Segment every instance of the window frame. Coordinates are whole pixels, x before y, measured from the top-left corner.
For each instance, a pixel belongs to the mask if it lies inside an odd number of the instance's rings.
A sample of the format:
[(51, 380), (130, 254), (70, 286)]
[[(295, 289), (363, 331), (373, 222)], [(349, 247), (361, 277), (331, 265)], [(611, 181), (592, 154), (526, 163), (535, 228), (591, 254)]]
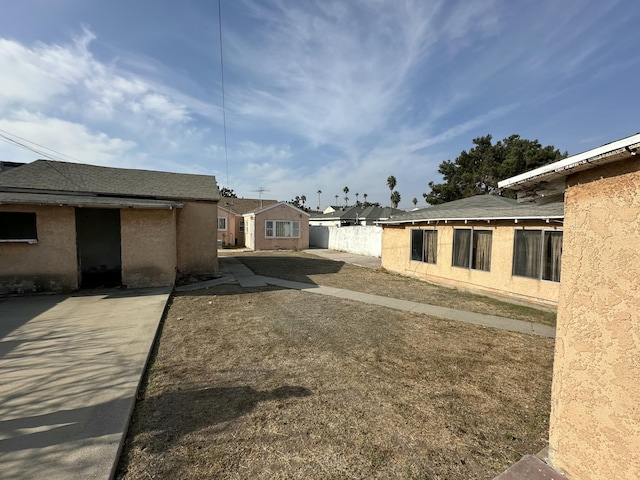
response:
[[(461, 268), (478, 271), (491, 272), (491, 261), (493, 245), (493, 230), (487, 229), (463, 228), (454, 228), (453, 229), (452, 254), (452, 267)], [(478, 243), (480, 235), (489, 234), (488, 260), (486, 260), (487, 268), (477, 268), (478, 263), (485, 263), (485, 257), (478, 257)], [(462, 255), (456, 251), (462, 239), (463, 234), (465, 238), (463, 247), (466, 253)]]
[[(0, 243), (23, 243), (34, 244), (38, 243), (37, 215), (36, 212), (15, 212), (0, 212)], [(17, 216), (23, 224), (17, 228), (15, 226)], [(15, 227), (12, 232), (11, 226)]]
[[(265, 238), (272, 238), (276, 239), (283, 238), (301, 238), (301, 234), (300, 221), (290, 220), (265, 220)], [(278, 224), (288, 224), (289, 228), (288, 229), (283, 225), (281, 226), (291, 234), (287, 235), (278, 235)], [(297, 236), (293, 234), (297, 232)]]
[[(411, 229), (410, 261), (415, 261), (435, 265), (437, 264), (438, 248), (438, 229)], [(433, 236), (435, 237), (435, 253), (432, 259), (428, 252), (425, 256), (425, 251), (429, 244), (428, 237)], [(420, 242), (419, 254), (417, 248), (414, 247), (414, 237), (418, 236), (420, 236)]]
[[(218, 217), (218, 231), (226, 231), (227, 229), (227, 217), (221, 216), (222, 217)], [(221, 219), (223, 221), (224, 225), (222, 228), (220, 225)]]
[[(523, 229), (514, 231), (513, 253), (512, 260), (512, 276), (556, 283), (560, 283), (561, 279), (561, 265), (562, 243), (564, 239), (563, 230), (537, 229)], [(538, 243), (537, 247), (538, 251), (537, 266), (537, 272), (535, 276), (516, 273), (516, 259), (518, 243), (518, 235), (524, 232), (533, 233), (538, 234)], [(547, 240), (553, 236), (561, 236), (560, 253), (560, 260), (557, 264), (557, 268), (549, 267), (549, 246)], [(547, 274), (549, 268), (552, 268), (551, 273)], [(553, 279), (557, 276), (557, 280)]]

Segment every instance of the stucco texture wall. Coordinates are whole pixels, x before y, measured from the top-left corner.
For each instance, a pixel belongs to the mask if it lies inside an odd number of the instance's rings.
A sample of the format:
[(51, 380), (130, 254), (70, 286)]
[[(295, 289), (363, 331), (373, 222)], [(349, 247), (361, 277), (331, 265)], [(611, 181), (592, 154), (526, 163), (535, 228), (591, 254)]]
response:
[(387, 270), (447, 285), (515, 298), (533, 303), (555, 306), (558, 300), (559, 283), (515, 276), (512, 275), (513, 250), (514, 246), (514, 229), (523, 228), (539, 230), (553, 230), (553, 226), (545, 223), (514, 224), (514, 222), (486, 223), (456, 225), (455, 228), (475, 228), (479, 230), (490, 230), (492, 234), (491, 264), (489, 272), (452, 266), (453, 236), (454, 225), (450, 224), (437, 226), (438, 233), (437, 264), (431, 264), (411, 260), (411, 230), (420, 228), (433, 231), (434, 226), (385, 226), (383, 230), (382, 245), (382, 266)]
[[(285, 205), (277, 205), (255, 215), (255, 225), (254, 250), (301, 250), (309, 248), (309, 217), (296, 209)], [(268, 220), (279, 221), (300, 221), (300, 238), (265, 238), (265, 222)]]
[(74, 207), (15, 205), (0, 205), (0, 212), (36, 212), (36, 225), (38, 240), (36, 244), (14, 243), (0, 243), (0, 293), (44, 291), (64, 291), (77, 289), (78, 283), (75, 217)]
[(176, 210), (122, 209), (121, 214), (121, 248), (122, 270), (122, 284), (130, 288), (171, 285), (175, 282), (177, 262), (176, 245)]
[(554, 466), (566, 472), (572, 480), (598, 480), (606, 478), (640, 479), (640, 297), (638, 283), (640, 276), (640, 160), (630, 160), (600, 167), (568, 177), (565, 199), (563, 270), (559, 301), (550, 426), (550, 458)]
[(217, 202), (193, 202), (186, 202), (183, 208), (178, 210), (177, 227), (177, 260), (178, 270), (182, 273), (198, 274), (203, 273), (213, 273), (218, 271), (217, 244)]

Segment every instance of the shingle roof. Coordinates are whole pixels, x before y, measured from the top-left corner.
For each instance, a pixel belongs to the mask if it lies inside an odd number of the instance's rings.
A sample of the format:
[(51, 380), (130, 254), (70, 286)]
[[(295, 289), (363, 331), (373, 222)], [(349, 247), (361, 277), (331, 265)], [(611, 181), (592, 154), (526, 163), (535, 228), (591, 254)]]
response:
[(220, 197), (215, 176), (176, 173), (131, 169), (123, 169), (45, 160), (38, 160), (31, 163), (3, 172), (0, 176), (0, 190), (87, 193), (103, 195), (184, 200), (202, 200), (217, 201)]
[(314, 221), (325, 220), (341, 220), (345, 221), (350, 220), (375, 220), (386, 219), (404, 213), (403, 211), (389, 207), (380, 207), (370, 206), (366, 207), (360, 206), (354, 206), (350, 207), (340, 208), (338, 210), (325, 214), (315, 214), (309, 219)]
[(516, 200), (494, 195), (479, 195), (396, 215), (380, 224), (392, 224), (409, 223), (425, 221), (453, 220), (491, 220), (514, 219), (562, 219), (564, 215), (564, 202), (556, 202), (540, 205), (529, 203), (520, 203)]
[(242, 215), (251, 211), (260, 209), (261, 208), (278, 203), (277, 200), (234, 198), (224, 197), (219, 200), (219, 206), (224, 208), (237, 215)]
[(0, 204), (43, 205), (49, 205), (87, 207), (136, 208), (160, 209), (175, 208), (182, 208), (185, 204), (179, 201), (136, 198), (130, 198), (88, 195), (58, 194), (27, 193), (21, 192), (4, 192), (0, 191)]

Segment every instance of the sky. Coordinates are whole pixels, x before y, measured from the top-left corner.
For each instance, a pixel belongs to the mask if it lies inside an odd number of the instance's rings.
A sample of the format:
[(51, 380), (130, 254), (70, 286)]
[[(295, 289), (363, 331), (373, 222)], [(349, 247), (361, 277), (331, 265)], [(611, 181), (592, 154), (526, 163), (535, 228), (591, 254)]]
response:
[(214, 0), (0, 0), (0, 160), (22, 162), (45, 158), (107, 166), (215, 175), (220, 187), (232, 188), (239, 197), (287, 200), (304, 195), (310, 208), (345, 203), (343, 188), (348, 187), (349, 204), (365, 200), (390, 205), (387, 176), (395, 175), (403, 209), (413, 208), (414, 196), (423, 207), (429, 181), (441, 182), (438, 165), (473, 147), (472, 138), (491, 134), (495, 142), (514, 134), (575, 154), (639, 132), (640, 94), (640, 1), (541, 0), (516, 2), (512, 0), (221, 0), (224, 85), (222, 81), (218, 3)]

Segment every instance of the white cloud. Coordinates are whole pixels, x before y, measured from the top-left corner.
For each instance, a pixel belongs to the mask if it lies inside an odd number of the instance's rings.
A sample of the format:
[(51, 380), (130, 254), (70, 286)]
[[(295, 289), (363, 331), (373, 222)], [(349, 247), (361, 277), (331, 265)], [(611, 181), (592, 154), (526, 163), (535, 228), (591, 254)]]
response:
[[(132, 166), (126, 159), (136, 146), (135, 142), (111, 137), (101, 132), (92, 132), (86, 126), (64, 120), (23, 111), (17, 113), (13, 119), (0, 119), (0, 129), (13, 135), (8, 136), (58, 160), (118, 167)], [(38, 158), (45, 158), (40, 154), (22, 149), (4, 141), (0, 146), (0, 154), (3, 158), (18, 161), (31, 161)], [(21, 139), (29, 140), (38, 138), (37, 145)]]

